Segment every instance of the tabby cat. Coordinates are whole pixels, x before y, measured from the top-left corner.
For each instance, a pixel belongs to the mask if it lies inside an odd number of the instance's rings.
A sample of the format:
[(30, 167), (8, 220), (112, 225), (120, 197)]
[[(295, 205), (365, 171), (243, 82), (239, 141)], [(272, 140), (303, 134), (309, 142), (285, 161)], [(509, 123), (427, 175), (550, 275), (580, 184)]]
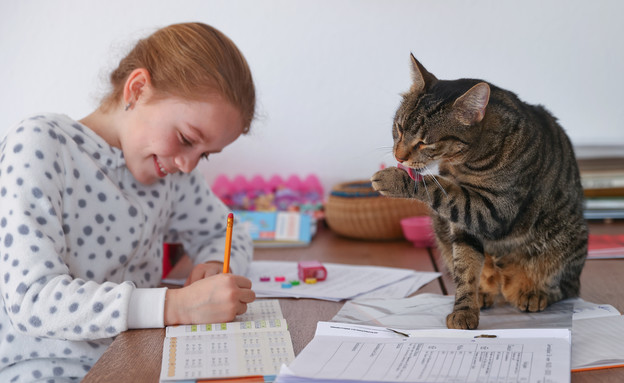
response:
[[(544, 310), (548, 305), (565, 298), (578, 296), (580, 287), (579, 277), (587, 254), (588, 229), (583, 216), (583, 195), (578, 168), (570, 141), (554, 117), (544, 107), (525, 104), (513, 93), (483, 81), (473, 79), (439, 80), (425, 69), (412, 55), (413, 83), (396, 112), (392, 131), (394, 142), (393, 150), (396, 160), (409, 171), (392, 166), (378, 172), (371, 178), (374, 189), (389, 197), (414, 198), (427, 203), (431, 208), (438, 247), (456, 286), (453, 312), (446, 317), (447, 327), (455, 329), (474, 329), (478, 327), (480, 308), (490, 307), (500, 296), (523, 311), (534, 312)], [(439, 174), (435, 177), (429, 168), (433, 164), (438, 164)]]

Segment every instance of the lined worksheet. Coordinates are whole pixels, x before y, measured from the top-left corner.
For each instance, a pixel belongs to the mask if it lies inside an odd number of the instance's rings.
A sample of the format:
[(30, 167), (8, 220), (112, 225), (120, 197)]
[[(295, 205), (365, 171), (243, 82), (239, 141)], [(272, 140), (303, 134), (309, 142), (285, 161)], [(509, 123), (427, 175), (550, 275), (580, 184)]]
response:
[(370, 326), (353, 326), (319, 322), (319, 327), (324, 326), (310, 343), (278, 377), (278, 382), (302, 381), (314, 381), (319, 379), (394, 382), (511, 382), (544, 383), (567, 382), (570, 378), (570, 332), (566, 329), (532, 330), (496, 330), (485, 333), (474, 331), (432, 330), (421, 332), (393, 333), (381, 328), (377, 334), (369, 333)]

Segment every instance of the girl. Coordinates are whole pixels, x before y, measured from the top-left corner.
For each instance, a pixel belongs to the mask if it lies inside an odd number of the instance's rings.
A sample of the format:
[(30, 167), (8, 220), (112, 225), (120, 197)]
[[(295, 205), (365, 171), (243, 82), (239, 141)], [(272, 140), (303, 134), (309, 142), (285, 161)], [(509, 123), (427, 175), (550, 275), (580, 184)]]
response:
[[(112, 90), (95, 111), (78, 122), (58, 113), (30, 116), (10, 131), (0, 144), (0, 286), (4, 307), (0, 312), (0, 382), (55, 381), (80, 381), (117, 334), (125, 330), (179, 324), (227, 322), (246, 311), (246, 304), (256, 299), (248, 279), (234, 274), (220, 274), (224, 252), (227, 209), (207, 187), (201, 174), (195, 169), (200, 159), (219, 152), (249, 129), (255, 110), (255, 89), (247, 62), (232, 41), (210, 26), (196, 22), (167, 26), (139, 42), (111, 75)], [(196, 265), (182, 289), (158, 288), (162, 271), (162, 243), (181, 242)], [(232, 243), (232, 271), (243, 275), (252, 257), (252, 244), (248, 234), (235, 228)]]

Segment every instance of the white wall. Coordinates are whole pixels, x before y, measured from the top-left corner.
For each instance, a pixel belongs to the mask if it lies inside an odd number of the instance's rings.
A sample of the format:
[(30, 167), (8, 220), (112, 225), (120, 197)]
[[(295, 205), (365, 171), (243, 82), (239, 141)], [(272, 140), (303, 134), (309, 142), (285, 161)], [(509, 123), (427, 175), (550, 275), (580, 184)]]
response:
[(4, 0), (0, 3), (0, 134), (30, 113), (49, 111), (65, 113), (78, 119), (93, 111), (106, 87), (106, 75), (137, 39), (166, 24), (188, 21), (203, 21), (220, 29), (235, 41), (249, 61), (257, 85), (260, 117), (253, 126), (251, 136), (242, 138), (202, 166), (210, 182), (220, 173), (251, 175), (318, 174), (327, 189), (337, 182), (367, 178), (383, 163), (392, 164), (390, 123), (402, 93), (410, 86), (409, 55), (411, 51), (437, 78), (450, 79), (465, 77), (481, 78), (516, 92), (524, 101), (543, 104), (558, 117), (575, 145), (624, 143), (624, 112), (622, 93), (624, 86), (624, 1), (557, 0), (553, 1), (441, 0), (227, 0), (132, 0), (82, 1), (78, 0), (30, 1)]

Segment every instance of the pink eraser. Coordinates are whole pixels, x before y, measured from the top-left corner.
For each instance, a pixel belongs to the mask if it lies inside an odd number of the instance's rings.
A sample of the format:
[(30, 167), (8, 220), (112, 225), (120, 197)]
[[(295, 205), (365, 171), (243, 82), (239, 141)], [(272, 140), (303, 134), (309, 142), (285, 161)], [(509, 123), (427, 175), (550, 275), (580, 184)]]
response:
[(327, 271), (325, 267), (318, 261), (300, 261), (298, 264), (298, 276), (300, 280), (304, 281), (309, 278), (314, 278), (319, 281), (325, 280), (327, 276)]

